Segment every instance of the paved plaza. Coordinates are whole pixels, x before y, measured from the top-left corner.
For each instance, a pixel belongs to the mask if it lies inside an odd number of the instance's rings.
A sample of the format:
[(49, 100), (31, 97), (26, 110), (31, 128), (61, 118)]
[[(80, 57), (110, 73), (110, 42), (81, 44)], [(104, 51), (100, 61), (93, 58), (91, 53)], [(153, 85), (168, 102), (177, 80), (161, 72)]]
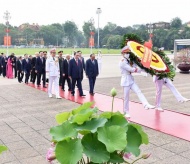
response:
[[(50, 146), (51, 142), (51, 138), (49, 132), (50, 127), (56, 125), (55, 116), (58, 113), (70, 110), (80, 105), (64, 99), (59, 100), (57, 99), (49, 99), (46, 93), (23, 84), (18, 84), (17, 80), (15, 79), (8, 80), (0, 77), (0, 144), (6, 145), (9, 149), (9, 151), (3, 153), (0, 157), (0, 164), (47, 164), (45, 157), (47, 150)], [(140, 164), (148, 163), (149, 164), (190, 164), (190, 142), (178, 138), (144, 127), (144, 130), (148, 133), (150, 144), (142, 147), (142, 153), (152, 153), (149, 159), (138, 162)], [(112, 87), (116, 88), (118, 92), (117, 97), (123, 97), (122, 89), (120, 86), (120, 78), (118, 66), (119, 56), (103, 56), (103, 66), (101, 75), (97, 80), (95, 91), (101, 93), (107, 94), (108, 95)], [(162, 107), (168, 109), (188, 114), (190, 114), (190, 102), (184, 103), (177, 103), (172, 93), (164, 86), (162, 100)], [(151, 104), (154, 104), (155, 98), (155, 87), (151, 76), (146, 77), (140, 76), (135, 76), (135, 80)], [(183, 74), (177, 73), (174, 82), (174, 84), (184, 97), (190, 98), (190, 74)], [(88, 90), (88, 83), (87, 79), (83, 79), (83, 89)], [(139, 101), (137, 97), (134, 93), (131, 93), (130, 100)]]

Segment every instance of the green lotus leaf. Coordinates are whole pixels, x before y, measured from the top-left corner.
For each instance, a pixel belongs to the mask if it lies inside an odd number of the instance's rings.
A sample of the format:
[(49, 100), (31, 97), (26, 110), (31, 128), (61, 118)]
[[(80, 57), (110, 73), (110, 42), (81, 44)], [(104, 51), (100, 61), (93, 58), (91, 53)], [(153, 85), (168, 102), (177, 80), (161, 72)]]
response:
[(125, 152), (129, 152), (134, 154), (136, 157), (140, 155), (140, 151), (139, 146), (141, 145), (142, 141), (141, 135), (136, 128), (137, 127), (135, 127), (132, 125), (128, 125), (127, 138), (127, 145), (125, 151)]
[(148, 136), (143, 130), (141, 126), (136, 124), (129, 124), (134, 127), (135, 127), (141, 136), (142, 144), (146, 144), (146, 146), (149, 142)]
[(70, 112), (65, 112), (63, 113), (58, 114), (55, 116), (56, 120), (56, 121), (58, 124), (62, 124), (63, 122), (67, 121), (71, 114)]
[(84, 122), (89, 121), (91, 116), (96, 112), (97, 112), (97, 109), (96, 108), (90, 109), (91, 108), (88, 109), (84, 109), (79, 112), (73, 116), (72, 115), (71, 121), (72, 123), (76, 123), (80, 125), (82, 125)]
[(84, 136), (82, 140), (83, 150), (85, 154), (86, 154), (88, 158), (89, 157), (92, 162), (97, 163), (103, 163), (107, 162), (110, 158), (110, 154), (106, 149), (105, 145), (98, 140), (97, 138), (97, 134), (88, 134)]
[(122, 115), (113, 115), (108, 121), (106, 124), (106, 126), (111, 126), (115, 125), (120, 126), (125, 128), (127, 132), (127, 128), (128, 122), (124, 116)]
[(102, 127), (104, 126), (107, 121), (107, 119), (103, 118), (95, 118), (91, 119), (90, 121), (88, 121), (81, 125), (76, 126), (77, 131), (81, 131), (83, 130), (88, 131), (92, 131), (90, 132), (95, 133), (97, 130), (97, 128)]
[(117, 115), (122, 116), (124, 115), (119, 112), (114, 112), (116, 113), (110, 112), (104, 112), (100, 114), (100, 118), (101, 117), (109, 119), (111, 118), (111, 116)]
[(56, 146), (55, 151), (56, 159), (62, 164), (76, 164), (80, 159), (81, 161), (83, 150), (82, 146), (81, 141), (80, 139), (73, 139), (69, 141), (62, 141), (57, 143)]
[(77, 108), (73, 110), (72, 111), (73, 116), (74, 115), (78, 113), (82, 110), (91, 108), (91, 106), (95, 103), (93, 102), (87, 102), (83, 104)]
[(0, 145), (0, 154), (5, 151), (9, 149), (5, 146), (1, 145)]
[(110, 154), (110, 158), (109, 162), (114, 163), (124, 163), (125, 160), (122, 158), (124, 157), (122, 157), (116, 152)]
[(53, 141), (54, 141), (58, 142), (66, 139), (72, 137), (77, 137), (77, 133), (78, 134), (75, 128), (75, 126), (67, 121), (68, 122), (65, 122), (61, 125), (56, 126), (51, 128), (50, 131), (50, 133), (52, 137)]
[(122, 150), (125, 149), (126, 145), (127, 145), (126, 134), (126, 129), (122, 127), (118, 126), (105, 126), (101, 128), (98, 128), (98, 140), (105, 144), (108, 152), (112, 153), (113, 152), (118, 150)]

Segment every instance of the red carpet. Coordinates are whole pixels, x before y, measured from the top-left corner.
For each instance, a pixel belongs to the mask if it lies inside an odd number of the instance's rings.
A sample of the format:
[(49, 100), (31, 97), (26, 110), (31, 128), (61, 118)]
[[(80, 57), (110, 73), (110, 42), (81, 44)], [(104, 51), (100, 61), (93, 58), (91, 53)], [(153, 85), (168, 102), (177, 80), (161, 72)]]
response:
[[(147, 110), (146, 111), (143, 107), (141, 103), (130, 102), (130, 113), (131, 117), (130, 121), (153, 129), (174, 136), (185, 140), (190, 141), (190, 116), (185, 114), (175, 112), (168, 110), (163, 111), (165, 112), (160, 112), (153, 109)], [(105, 95), (96, 93), (94, 96), (90, 96), (88, 92), (89, 91), (84, 91), (84, 95), (85, 93), (86, 95), (85, 99), (79, 96), (77, 90), (75, 96), (71, 96), (70, 92), (66, 91), (64, 93), (62, 90), (60, 96), (68, 100), (81, 104), (85, 102), (92, 101), (94, 101), (96, 106), (98, 107), (100, 111), (111, 111), (111, 105), (112, 97)], [(118, 98), (115, 98), (114, 107), (114, 111), (118, 111), (122, 112), (123, 106), (123, 100)], [(47, 92), (47, 88), (38, 88), (32, 84), (29, 84), (30, 86), (46, 92)]]

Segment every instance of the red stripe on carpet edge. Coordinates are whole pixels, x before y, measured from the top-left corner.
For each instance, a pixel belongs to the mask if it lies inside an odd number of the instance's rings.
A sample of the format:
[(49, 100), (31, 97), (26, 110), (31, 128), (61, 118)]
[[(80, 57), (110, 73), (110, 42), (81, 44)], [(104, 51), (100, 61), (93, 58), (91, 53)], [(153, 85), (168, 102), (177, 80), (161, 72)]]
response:
[[(161, 132), (180, 138), (185, 140), (190, 141), (190, 119), (189, 115), (183, 114), (176, 112), (168, 110), (166, 110), (163, 112), (158, 111), (153, 109), (147, 110), (144, 109), (141, 103), (131, 102), (130, 103), (130, 113), (131, 117), (130, 121)], [(84, 94), (86, 94), (86, 97), (80, 97), (77, 91), (76, 92), (75, 96), (72, 96), (70, 92), (66, 91), (65, 92), (61, 91), (60, 92), (60, 96), (68, 100), (81, 104), (86, 103), (84, 102), (94, 101), (96, 106), (98, 107), (100, 111), (111, 111), (111, 107), (112, 97), (105, 95), (97, 93), (93, 96), (89, 95), (88, 91), (84, 91)], [(119, 98), (115, 98), (114, 105), (114, 111), (120, 111), (122, 114), (123, 104), (123, 100)], [(31, 84), (29, 84), (29, 86), (47, 92), (47, 88), (36, 87), (35, 85)]]

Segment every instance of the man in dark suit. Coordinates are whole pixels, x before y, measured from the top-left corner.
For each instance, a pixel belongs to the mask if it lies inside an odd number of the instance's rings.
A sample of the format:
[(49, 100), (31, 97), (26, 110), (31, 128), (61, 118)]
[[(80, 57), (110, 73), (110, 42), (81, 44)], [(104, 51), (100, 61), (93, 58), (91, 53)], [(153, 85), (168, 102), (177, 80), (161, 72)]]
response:
[(64, 61), (63, 59), (62, 66), (62, 74), (59, 76), (63, 76), (62, 83), (62, 90), (65, 91), (64, 87), (65, 85), (65, 81), (67, 80), (68, 87), (68, 91), (71, 91), (71, 82), (69, 77), (68, 76), (68, 70), (70, 58), (70, 55), (66, 55), (66, 59)]
[(33, 85), (35, 83), (37, 74), (35, 69), (36, 61), (37, 57), (39, 56), (39, 52), (36, 52), (35, 54), (35, 58), (34, 56), (31, 61), (32, 69), (31, 76)]
[(81, 83), (83, 79), (83, 75), (85, 70), (85, 62), (83, 57), (82, 56), (82, 51), (77, 51), (77, 52), (79, 55), (79, 60), (80, 60), (82, 64), (82, 68), (81, 79)]
[(74, 97), (75, 91), (75, 87), (77, 81), (78, 90), (79, 88), (79, 93), (81, 97), (86, 95), (83, 94), (83, 92), (81, 82), (82, 68), (83, 70), (82, 65), (82, 64), (80, 60), (79, 59), (79, 53), (77, 52), (74, 53), (74, 58), (70, 60), (69, 65), (69, 69), (68, 74), (70, 79), (71, 77), (72, 81), (72, 90), (71, 92)]
[(91, 58), (86, 61), (86, 75), (89, 80), (90, 91), (88, 92), (92, 95), (94, 95), (94, 89), (96, 78), (97, 77), (99, 73), (97, 60), (95, 58), (95, 54), (91, 54), (90, 57)]
[(25, 83), (28, 84), (28, 82), (31, 70), (32, 70), (31, 64), (31, 60), (28, 58), (28, 54), (26, 54), (24, 55), (25, 59), (23, 59), (22, 64), (22, 70), (25, 74)]
[(13, 56), (13, 63), (12, 61), (14, 73), (15, 78), (17, 78), (17, 69), (16, 65), (17, 61), (17, 58), (14, 53), (10, 54)]
[(58, 57), (60, 69), (60, 75), (59, 82), (59, 86), (62, 86), (63, 77), (62, 74), (62, 63), (64, 60), (62, 56), (63, 55), (63, 51), (59, 51), (58, 54), (59, 56)]
[(16, 65), (18, 74), (18, 82), (21, 83), (23, 78), (24, 72), (23, 74), (22, 65), (22, 57), (20, 56), (17, 61)]
[(6, 68), (8, 59), (4, 54), (3, 52), (2, 55), (2, 62), (1, 60), (2, 65), (1, 68), (2, 66), (3, 76), (4, 77), (6, 77)]
[(45, 83), (46, 85), (46, 76), (45, 65), (46, 61), (44, 57), (43, 56), (43, 52), (40, 52), (39, 55), (39, 57), (37, 57), (36, 62), (35, 68), (37, 75), (37, 85), (39, 88), (41, 80), (41, 77), (42, 75), (43, 87), (46, 88)]
[(3, 55), (1, 53), (0, 58), (0, 77), (2, 73), (2, 67), (3, 69), (2, 65), (2, 61)]

